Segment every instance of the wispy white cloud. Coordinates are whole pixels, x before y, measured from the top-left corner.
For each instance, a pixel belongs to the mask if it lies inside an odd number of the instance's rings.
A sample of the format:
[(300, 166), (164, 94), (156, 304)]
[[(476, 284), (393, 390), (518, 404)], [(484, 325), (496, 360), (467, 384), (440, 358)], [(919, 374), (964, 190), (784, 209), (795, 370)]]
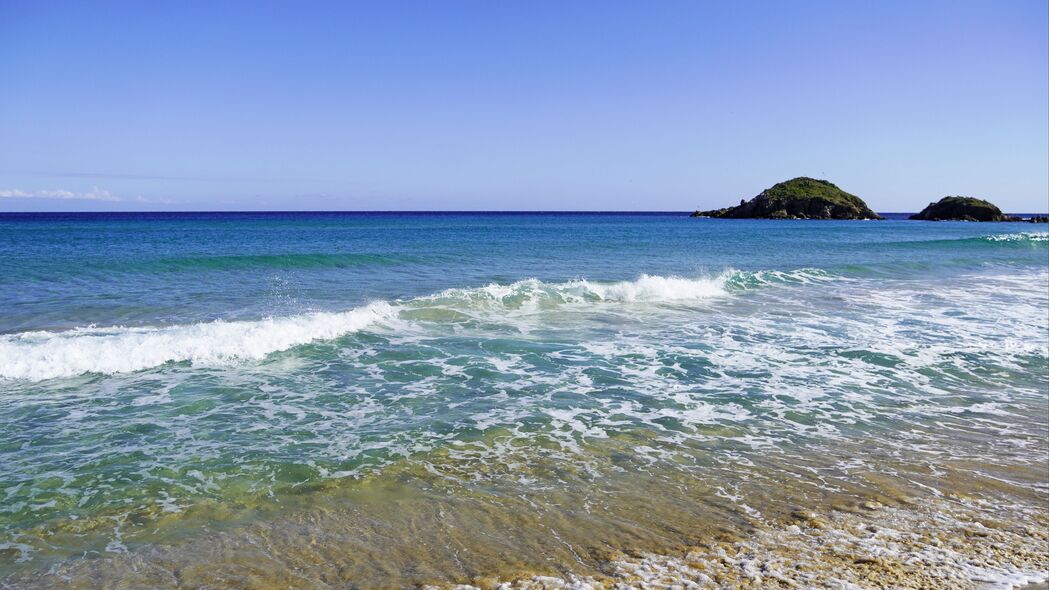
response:
[(95, 187), (85, 192), (78, 192), (66, 190), (43, 190), (29, 191), (18, 189), (0, 189), (0, 199), (6, 198), (15, 199), (42, 199), (75, 200), (154, 204), (171, 204), (175, 201), (165, 198), (157, 199), (144, 197), (140, 195), (132, 198), (127, 198), (113, 194), (106, 190)]
[(77, 192), (65, 190), (47, 190), (27, 191), (19, 189), (0, 189), (0, 198), (56, 199), (67, 200), (88, 200), (117, 202), (126, 200), (112, 194), (107, 190), (100, 189), (96, 187), (86, 192)]

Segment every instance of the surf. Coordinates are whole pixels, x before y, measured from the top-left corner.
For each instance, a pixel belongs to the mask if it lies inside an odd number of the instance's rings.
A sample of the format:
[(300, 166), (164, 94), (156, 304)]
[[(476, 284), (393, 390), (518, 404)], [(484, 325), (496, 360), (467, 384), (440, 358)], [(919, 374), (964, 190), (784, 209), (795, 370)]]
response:
[(360, 329), (395, 312), (393, 307), (383, 301), (341, 313), (314, 313), (288, 317), (236, 322), (219, 321), (162, 327), (85, 327), (57, 333), (35, 331), (6, 336), (0, 342), (0, 378), (36, 381), (92, 373), (112, 374), (142, 370), (173, 362), (189, 362), (195, 365), (220, 365), (243, 360), (259, 360), (272, 353), (322, 339), (331, 339)]
[(343, 312), (317, 312), (244, 321), (216, 321), (166, 326), (124, 327), (82, 327), (60, 332), (32, 331), (0, 336), (0, 379), (37, 381), (81, 375), (86, 373), (113, 374), (145, 370), (170, 363), (189, 363), (193, 366), (220, 366), (246, 361), (259, 361), (271, 354), (318, 341), (327, 341), (383, 323), (404, 322), (402, 312), (416, 312), (437, 307), (456, 313), (474, 314), (528, 312), (564, 306), (584, 307), (596, 304), (667, 303), (693, 302), (725, 298), (746, 290), (774, 284), (803, 283), (830, 278), (827, 273), (810, 268), (793, 271), (725, 271), (712, 276), (694, 277), (642, 275), (634, 280), (608, 282), (577, 280), (549, 283), (534, 279), (470, 288), (449, 289), (432, 295), (405, 300), (379, 301)]

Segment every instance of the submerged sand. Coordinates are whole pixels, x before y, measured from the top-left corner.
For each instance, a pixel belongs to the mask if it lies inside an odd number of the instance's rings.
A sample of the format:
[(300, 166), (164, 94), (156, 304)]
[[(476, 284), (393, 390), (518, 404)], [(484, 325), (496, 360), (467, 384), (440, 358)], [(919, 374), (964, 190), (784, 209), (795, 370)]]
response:
[(552, 576), (525, 576), (507, 580), (479, 579), (459, 588), (498, 588), (512, 590), (551, 589), (648, 588), (733, 589), (756, 588), (840, 588), (959, 589), (1006, 588), (1044, 589), (1049, 578), (1049, 544), (1045, 514), (1035, 515), (1036, 525), (1000, 527), (994, 520), (994, 507), (970, 505), (945, 511), (943, 505), (886, 507), (869, 503), (852, 511), (835, 511), (826, 518), (805, 511), (794, 515), (795, 522), (777, 528), (763, 527), (745, 541), (714, 540), (671, 555), (646, 553), (622, 554), (607, 562), (604, 576), (580, 576), (569, 572)]
[[(7, 576), (1, 585), (13, 588), (453, 588), (524, 590), (535, 588), (796, 588), (1007, 589), (1049, 580), (1049, 513), (1041, 465), (976, 465), (943, 460), (935, 471), (936, 488), (923, 482), (925, 467), (887, 460), (868, 472), (820, 473), (833, 458), (811, 458), (810, 471), (775, 469), (775, 456), (767, 463), (724, 472), (662, 467), (594, 476), (554, 462), (535, 462), (515, 475), (534, 478), (528, 492), (507, 473), (491, 479), (476, 471), (473, 484), (451, 474), (465, 467), (459, 462), (407, 462), (374, 478), (282, 498), (279, 505), (212, 506), (195, 512), (155, 517), (165, 537), (145, 538), (89, 556)], [(74, 537), (91, 533), (86, 527), (65, 532)], [(62, 543), (62, 532), (50, 532), (50, 543)], [(172, 537), (176, 523), (184, 532)]]

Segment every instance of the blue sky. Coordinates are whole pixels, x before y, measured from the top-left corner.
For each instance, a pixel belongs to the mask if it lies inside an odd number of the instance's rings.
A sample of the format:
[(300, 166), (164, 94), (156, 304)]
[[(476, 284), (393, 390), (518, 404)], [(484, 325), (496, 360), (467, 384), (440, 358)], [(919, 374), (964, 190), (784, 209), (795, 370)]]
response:
[(829, 179), (881, 211), (913, 211), (948, 193), (988, 197), (1010, 212), (1049, 210), (1049, 4), (1044, 0), (917, 2), (530, 1), (356, 2), (0, 2), (0, 210), (237, 210), (260, 209), (436, 210), (686, 210), (731, 204), (785, 178), (804, 175)]

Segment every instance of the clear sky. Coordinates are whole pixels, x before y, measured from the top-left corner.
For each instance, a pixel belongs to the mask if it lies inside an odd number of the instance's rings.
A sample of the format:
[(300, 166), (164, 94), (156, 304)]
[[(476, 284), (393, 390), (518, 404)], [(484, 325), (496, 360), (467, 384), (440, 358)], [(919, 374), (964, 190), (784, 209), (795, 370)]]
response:
[(733, 204), (783, 179), (803, 175), (829, 179), (881, 211), (913, 211), (948, 193), (985, 197), (1014, 213), (1049, 210), (1049, 3), (1044, 0), (823, 2), (636, 1), (204, 2), (0, 1), (0, 210), (281, 209), (420, 210), (688, 210)]

